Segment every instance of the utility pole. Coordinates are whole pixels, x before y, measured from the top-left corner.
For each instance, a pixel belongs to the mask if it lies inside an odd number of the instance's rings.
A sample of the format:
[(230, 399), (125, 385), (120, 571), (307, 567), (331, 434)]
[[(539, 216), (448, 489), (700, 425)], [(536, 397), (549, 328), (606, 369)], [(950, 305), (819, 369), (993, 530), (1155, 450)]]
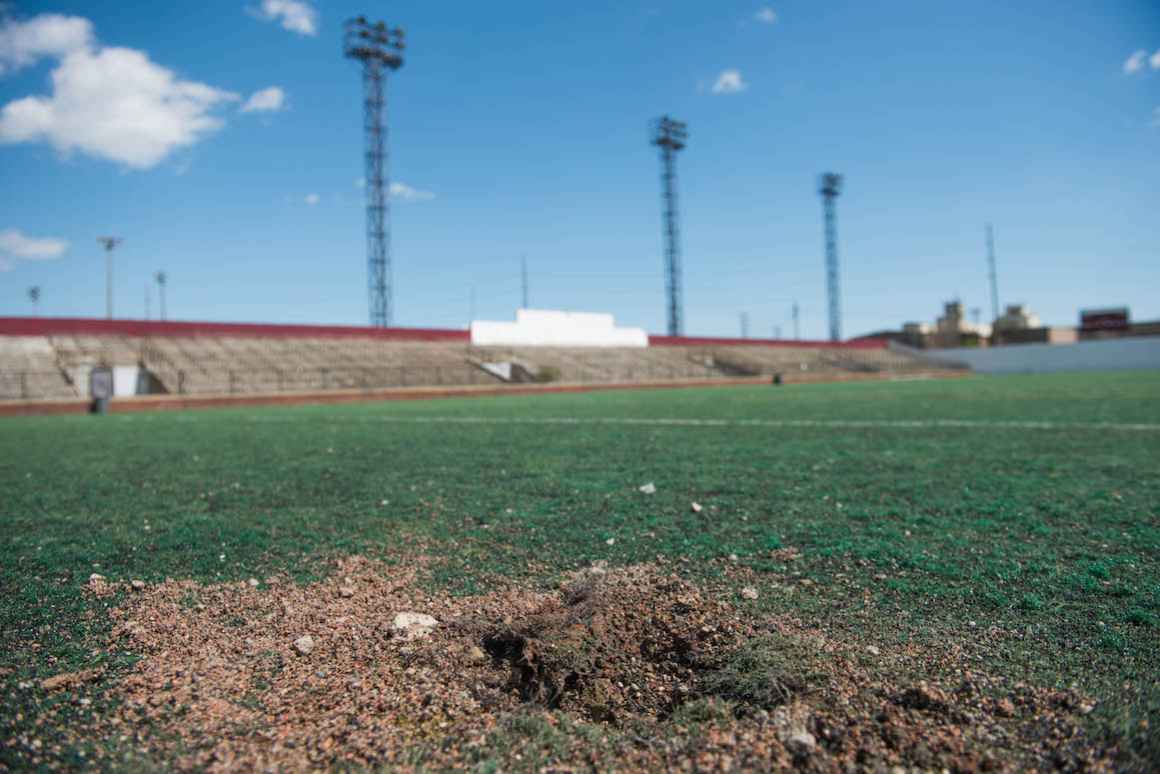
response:
[(687, 145), (687, 125), (666, 115), (657, 120), (654, 125), (651, 143), (660, 148), (662, 167), (662, 199), (664, 214), (665, 260), (665, 277), (666, 283), (668, 335), (679, 336), (683, 334), (683, 308), (681, 278), (681, 264), (676, 183), (676, 154)]
[(800, 317), (800, 311), (798, 302), (794, 299), (792, 310), (792, 315), (794, 334), (794, 340), (800, 340), (800, 329), (799, 325)]
[(387, 70), (396, 70), (403, 65), (404, 31), (400, 28), (391, 29), (383, 22), (371, 23), (361, 16), (345, 22), (344, 56), (361, 61), (363, 68), (365, 151), (365, 185), (367, 200), (367, 243), (369, 314), (371, 326), (388, 327), (392, 320), (392, 294), (388, 191), (388, 177), (384, 85)]
[(529, 292), (527, 266), (527, 261), (526, 256), (521, 256), (521, 273), (522, 295), (522, 308), (526, 309), (529, 308)]
[(835, 202), (840, 193), (843, 180), (841, 175), (833, 173), (824, 173), (820, 179), (819, 192), (823, 198), (827, 282), (829, 317), (829, 335), (831, 341), (841, 341), (841, 323), (836, 214)]
[(159, 296), (159, 301), (160, 321), (166, 321), (166, 295), (167, 275), (165, 271), (157, 271), (154, 276), (156, 282), (158, 286)]
[(144, 289), (145, 313), (145, 320), (149, 320), (151, 317), (151, 306), (150, 283), (146, 282)]
[(98, 242), (105, 248), (106, 258), (106, 319), (112, 319), (113, 315), (113, 281), (112, 254), (114, 249), (123, 242), (123, 238), (112, 236), (104, 236), (98, 238)]
[(740, 315), (740, 319), (741, 337), (745, 339), (749, 338), (749, 316), (747, 312), (742, 312)]
[(40, 286), (32, 286), (28, 288), (27, 294), (33, 306), (34, 316), (38, 317), (40, 313), (39, 304), (41, 296), (41, 290)]
[(997, 277), (996, 260), (994, 246), (992, 225), (989, 222), (986, 226), (986, 237), (988, 257), (990, 291), (992, 311), (992, 321), (997, 320), (1000, 315), (999, 296), (997, 282)]

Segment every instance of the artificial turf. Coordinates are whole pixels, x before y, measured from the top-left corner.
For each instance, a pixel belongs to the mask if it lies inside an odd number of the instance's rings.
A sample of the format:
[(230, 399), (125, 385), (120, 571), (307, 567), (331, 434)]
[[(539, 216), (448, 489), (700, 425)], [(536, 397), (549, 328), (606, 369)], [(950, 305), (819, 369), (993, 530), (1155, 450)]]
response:
[[(1104, 732), (1130, 738), (1142, 761), (1160, 750), (1160, 469), (1160, 372), (1132, 372), (927, 381), (661, 390), (86, 417), (13, 418), (0, 422), (0, 743), (30, 733), (55, 699), (23, 684), (65, 671), (107, 664), (111, 680), (134, 655), (108, 647), (103, 606), (81, 592), (91, 572), (113, 580), (183, 578), (214, 582), (286, 572), (303, 579), (326, 570), (328, 558), (360, 552), (390, 558), (420, 550), (436, 560), (429, 582), (468, 594), (498, 574), (546, 584), (566, 570), (604, 559), (616, 565), (683, 557), (688, 575), (713, 572), (706, 559), (731, 555), (755, 569), (785, 574), (775, 550), (792, 546), (802, 552), (791, 571), (815, 582), (793, 595), (763, 594), (757, 607), (770, 612), (798, 611), (836, 632), (889, 646), (906, 640), (968, 642), (990, 626), (1026, 635), (987, 654), (988, 667), (1015, 680), (1077, 687), (1100, 700), (1091, 722)], [(21, 766), (18, 748), (4, 745), (0, 765)], [(638, 491), (652, 481), (656, 494)]]

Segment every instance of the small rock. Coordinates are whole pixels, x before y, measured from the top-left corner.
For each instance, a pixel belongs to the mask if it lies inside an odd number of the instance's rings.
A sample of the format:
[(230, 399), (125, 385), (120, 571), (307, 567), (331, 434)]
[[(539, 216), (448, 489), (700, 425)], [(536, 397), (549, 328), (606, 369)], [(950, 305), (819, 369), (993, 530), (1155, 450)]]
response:
[(615, 538), (609, 537), (611, 538), (606, 539), (605, 543), (610, 546), (615, 544)]
[(432, 616), (420, 613), (408, 612), (401, 612), (396, 615), (392, 624), (392, 629), (409, 640), (417, 639), (429, 636), (434, 628), (438, 625), (438, 621)]
[(736, 553), (733, 553), (729, 554), (728, 558), (731, 562), (735, 562), (739, 561), (739, 557)]
[(751, 586), (747, 586), (742, 589), (740, 593), (743, 598), (749, 600), (756, 600), (759, 595), (757, 589)]
[(248, 585), (252, 588), (256, 588), (260, 585), (258, 580), (255, 578), (250, 578), (248, 581)]
[(653, 494), (658, 490), (653, 482), (649, 482), (639, 487), (639, 491), (645, 494)]
[(92, 573), (89, 578), (89, 583), (97, 583), (102, 582), (106, 579), (104, 576), (98, 573)]
[(353, 587), (346, 585), (339, 587), (338, 591), (341, 597), (348, 598), (352, 597), (355, 593), (355, 589)]
[(473, 645), (468, 650), (466, 655), (469, 661), (475, 663), (481, 663), (486, 661), (488, 657), (482, 649)]
[(870, 645), (866, 647), (866, 651), (870, 654), (874, 656), (880, 656), (880, 649), (874, 645)]
[(307, 655), (311, 653), (314, 648), (314, 643), (313, 638), (309, 635), (304, 635), (294, 641), (294, 648), (302, 655)]
[(693, 513), (701, 513), (703, 509), (702, 505), (696, 502), (691, 502), (691, 509)]
[(796, 755), (802, 755), (812, 753), (816, 748), (816, 739), (811, 733), (804, 731), (792, 735), (787, 741), (786, 746), (788, 750)]
[(142, 591), (146, 589), (147, 584), (143, 581), (138, 579), (133, 579), (130, 584), (132, 589), (136, 591)]

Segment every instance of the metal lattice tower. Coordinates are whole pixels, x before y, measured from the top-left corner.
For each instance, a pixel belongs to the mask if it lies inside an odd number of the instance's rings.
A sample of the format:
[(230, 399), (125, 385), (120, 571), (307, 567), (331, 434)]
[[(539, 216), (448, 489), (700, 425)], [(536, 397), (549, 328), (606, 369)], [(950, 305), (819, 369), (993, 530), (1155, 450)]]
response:
[(836, 208), (835, 200), (840, 194), (843, 180), (842, 176), (834, 173), (825, 173), (820, 177), (819, 192), (823, 198), (828, 302), (829, 312), (829, 336), (831, 341), (841, 341), (841, 319), (838, 252), (837, 239)]
[(687, 124), (663, 115), (654, 125), (651, 142), (660, 148), (662, 167), (662, 199), (664, 211), (665, 260), (665, 276), (667, 304), (668, 335), (673, 336), (683, 335), (683, 311), (678, 214), (677, 205), (675, 155), (685, 147), (687, 139)]
[(345, 27), (344, 52), (346, 57), (359, 60), (363, 67), (365, 150), (365, 178), (367, 221), (366, 225), (370, 324), (377, 327), (387, 327), (392, 321), (392, 296), (386, 139), (385, 102), (384, 93), (386, 70), (397, 70), (403, 64), (404, 32), (401, 28), (390, 29), (384, 22), (371, 23), (361, 16), (347, 22)]
[(990, 291), (992, 311), (992, 321), (996, 320), (1000, 317), (999, 298), (997, 280), (996, 260), (995, 256), (992, 225), (988, 223), (986, 226), (986, 235), (988, 258)]
[(158, 286), (159, 293), (160, 313), (160, 321), (166, 321), (166, 295), (167, 275), (165, 271), (159, 271), (155, 273), (154, 278)]

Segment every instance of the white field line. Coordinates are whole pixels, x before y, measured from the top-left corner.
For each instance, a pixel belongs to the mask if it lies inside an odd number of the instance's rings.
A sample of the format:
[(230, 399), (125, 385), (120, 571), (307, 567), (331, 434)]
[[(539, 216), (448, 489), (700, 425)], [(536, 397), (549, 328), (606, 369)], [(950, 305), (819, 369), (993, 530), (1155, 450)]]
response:
[[(582, 417), (538, 417), (426, 416), (401, 417), (396, 416), (349, 417), (330, 416), (326, 420), (327, 424), (350, 423), (444, 424), (453, 425), (608, 425), (672, 427), (717, 427), (873, 429), (1049, 430), (1078, 430), (1102, 432), (1160, 432), (1160, 423), (1097, 423), (1005, 420), (987, 421), (944, 419), (914, 420), (748, 420), (681, 418)], [(305, 417), (251, 415), (244, 420), (253, 423), (285, 423), (302, 421)], [(182, 421), (197, 421), (197, 416), (182, 416)], [(127, 419), (134, 415), (121, 415)]]

